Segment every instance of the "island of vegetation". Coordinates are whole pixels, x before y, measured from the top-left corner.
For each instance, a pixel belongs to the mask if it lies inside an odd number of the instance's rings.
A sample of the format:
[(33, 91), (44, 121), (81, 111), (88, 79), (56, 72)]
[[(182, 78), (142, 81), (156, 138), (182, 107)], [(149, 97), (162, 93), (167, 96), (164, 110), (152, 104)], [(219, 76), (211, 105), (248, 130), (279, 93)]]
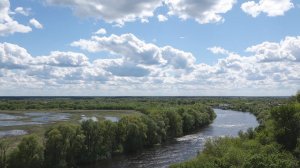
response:
[(0, 139), (0, 168), (65, 168), (78, 167), (82, 165), (94, 163), (100, 160), (109, 159), (115, 154), (124, 153), (131, 153), (160, 144), (167, 142), (170, 139), (184, 135), (198, 130), (206, 126), (212, 122), (216, 116), (212, 109), (208, 106), (196, 101), (192, 98), (188, 99), (140, 98), (89, 98), (83, 99), (71, 98), (73, 99), (65, 98), (3, 98), (0, 102), (0, 110), (88, 110), (99, 110), (103, 109), (118, 110), (133, 110), (141, 112), (124, 116), (117, 122), (87, 120), (77, 124), (73, 124), (66, 122), (54, 125), (46, 129), (43, 137), (38, 136), (33, 134), (23, 137), (16, 147), (11, 146), (9, 139)]

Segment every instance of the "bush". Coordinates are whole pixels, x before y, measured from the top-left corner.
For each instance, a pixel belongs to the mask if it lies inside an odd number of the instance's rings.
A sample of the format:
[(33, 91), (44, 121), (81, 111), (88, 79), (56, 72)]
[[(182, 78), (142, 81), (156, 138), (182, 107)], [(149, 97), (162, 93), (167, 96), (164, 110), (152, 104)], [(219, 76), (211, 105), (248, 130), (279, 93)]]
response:
[(43, 165), (43, 148), (41, 144), (39, 143), (39, 139), (34, 135), (30, 135), (23, 138), (18, 146), (9, 156), (8, 164), (8, 168), (21, 168), (19, 167), (26, 168), (41, 168)]

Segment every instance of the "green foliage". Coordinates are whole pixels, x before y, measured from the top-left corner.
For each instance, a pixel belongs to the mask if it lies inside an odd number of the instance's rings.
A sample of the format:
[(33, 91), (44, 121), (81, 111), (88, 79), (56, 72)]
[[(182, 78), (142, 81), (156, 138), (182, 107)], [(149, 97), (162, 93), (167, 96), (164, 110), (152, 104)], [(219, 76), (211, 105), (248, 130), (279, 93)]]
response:
[(6, 168), (7, 164), (7, 157), (8, 143), (4, 140), (0, 140), (0, 168)]
[(83, 144), (84, 136), (81, 131), (80, 127), (68, 124), (63, 124), (49, 129), (45, 134), (45, 138), (46, 142), (45, 147), (45, 165), (43, 165), (47, 168), (59, 168), (72, 167), (76, 167), (76, 166), (79, 160), (80, 162), (81, 151), (84, 147)]
[(118, 149), (117, 138), (117, 126), (114, 122), (108, 121), (96, 122), (91, 120), (87, 120), (87, 121), (82, 122), (81, 127), (83, 131), (84, 137), (84, 145), (85, 147), (82, 152), (82, 162), (94, 162), (98, 160), (103, 159), (110, 158), (114, 150)]
[(291, 168), (296, 168), (298, 164), (297, 160), (289, 153), (284, 152), (280, 151), (280, 147), (276, 145), (263, 145), (259, 143), (255, 140), (243, 140), (239, 138), (218, 138), (220, 139), (210, 140), (206, 142), (204, 151), (195, 159), (185, 163), (182, 163), (171, 166), (171, 168), (228, 168)]
[(159, 135), (160, 133), (158, 123), (157, 123), (151, 118), (149, 116), (143, 115), (142, 118), (142, 122), (146, 125), (147, 129), (146, 135), (147, 139), (146, 137), (145, 147), (146, 146), (150, 147), (156, 144), (162, 143), (161, 142), (161, 136)]
[(102, 128), (102, 132), (103, 142), (101, 145), (102, 151), (103, 151), (101, 157), (107, 159), (112, 157), (113, 152), (119, 148), (119, 147), (117, 139), (117, 130), (118, 128), (116, 123), (109, 121), (102, 121), (104, 122), (100, 122), (100, 128)]
[(121, 142), (124, 148), (124, 151), (127, 152), (135, 152), (141, 150), (146, 143), (147, 134), (147, 125), (143, 123), (141, 117), (135, 116), (125, 116), (127, 117), (123, 117), (118, 123), (118, 136), (122, 137), (121, 138)]
[(296, 99), (299, 104), (300, 102), (300, 91), (298, 91), (296, 95)]
[(188, 133), (194, 130), (195, 124), (195, 120), (194, 116), (188, 113), (189, 112), (185, 112), (182, 114), (183, 124), (183, 131), (184, 133)]
[(285, 105), (273, 109), (271, 112), (271, 116), (274, 121), (274, 129), (275, 137), (278, 143), (283, 145), (285, 149), (289, 150), (293, 150), (296, 146), (297, 142), (297, 139), (300, 135), (300, 111), (296, 110), (295, 105)]
[(84, 143), (85, 147), (83, 150), (82, 160), (85, 162), (92, 162), (96, 161), (100, 158), (101, 154), (101, 142), (103, 141), (103, 137), (101, 137), (100, 130), (100, 124), (97, 122), (90, 120), (88, 120), (81, 123), (81, 127), (83, 132), (84, 137)]
[(42, 167), (43, 159), (43, 148), (38, 139), (37, 136), (33, 135), (30, 135), (26, 137), (22, 139), (22, 140), (18, 146), (9, 156), (8, 164), (8, 168), (21, 168), (19, 167), (26, 168), (40, 168)]
[(182, 129), (183, 124), (181, 116), (176, 112), (174, 111), (167, 111), (166, 113), (167, 119), (168, 117), (169, 126), (167, 130), (167, 134), (171, 137), (178, 137), (182, 135), (183, 133)]

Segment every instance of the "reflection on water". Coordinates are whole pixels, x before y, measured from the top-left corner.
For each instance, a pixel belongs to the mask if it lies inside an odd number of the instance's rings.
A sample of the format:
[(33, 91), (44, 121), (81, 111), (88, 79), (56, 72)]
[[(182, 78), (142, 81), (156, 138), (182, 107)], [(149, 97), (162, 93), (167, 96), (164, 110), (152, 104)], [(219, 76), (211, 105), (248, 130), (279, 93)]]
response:
[(81, 115), (80, 123), (81, 122), (82, 122), (90, 120), (95, 121), (95, 122), (98, 121), (97, 117), (93, 116), (92, 117), (88, 117), (84, 115)]
[(23, 116), (18, 116), (6, 114), (0, 114), (0, 120), (14, 120), (24, 118)]
[[(54, 113), (32, 112), (27, 112), (29, 113), (15, 114), (0, 114), (0, 127), (20, 126), (31, 125), (35, 125), (46, 124), (55, 122), (60, 121), (64, 121), (69, 119), (71, 115), (67, 113)], [(7, 130), (3, 131), (0, 131), (0, 138), (8, 136), (14, 136), (27, 134), (27, 132), (23, 130)]]
[(69, 119), (71, 115), (67, 113), (55, 113), (51, 112), (47, 113), (37, 112), (32, 112), (30, 113), (25, 113), (25, 115), (30, 117), (32, 119), (30, 120), (34, 122), (38, 122), (44, 124), (45, 124), (57, 121), (64, 121)]
[(23, 135), (27, 134), (27, 132), (23, 130), (10, 130), (8, 131), (0, 131), (0, 138), (5, 137), (12, 136)]
[(0, 127), (15, 126), (31, 125), (38, 125), (43, 123), (35, 122), (21, 121), (0, 121)]
[(258, 124), (255, 117), (248, 113), (239, 112), (235, 111), (227, 110), (213, 109), (217, 115), (217, 117), (213, 123), (209, 126), (203, 129), (198, 133), (178, 138), (173, 142), (162, 146), (143, 151), (143, 152), (138, 154), (127, 156), (119, 156), (115, 157), (111, 160), (100, 162), (96, 165), (85, 167), (88, 168), (99, 168), (101, 167), (110, 168), (163, 168), (167, 167), (171, 164), (188, 160), (196, 156), (198, 152), (202, 150), (206, 139), (211, 138), (225, 136), (237, 136), (240, 130), (246, 130), (251, 127), (256, 127)]
[(31, 113), (18, 114), (20, 115), (12, 114), (0, 114), (0, 127), (13, 126), (29, 125), (33, 125), (46, 124), (58, 121), (64, 121), (69, 119), (70, 118), (70, 114), (66, 113), (51, 113), (33, 112), (29, 112)]
[(119, 120), (119, 118), (118, 117), (108, 116), (103, 117), (107, 120), (114, 122), (118, 122)]

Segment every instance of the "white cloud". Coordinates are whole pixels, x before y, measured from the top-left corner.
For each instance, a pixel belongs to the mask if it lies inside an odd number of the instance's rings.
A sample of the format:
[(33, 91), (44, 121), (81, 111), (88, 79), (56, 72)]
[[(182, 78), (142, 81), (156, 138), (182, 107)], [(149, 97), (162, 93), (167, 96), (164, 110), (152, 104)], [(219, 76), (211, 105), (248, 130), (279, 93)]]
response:
[(89, 65), (89, 61), (87, 57), (83, 54), (82, 53), (68, 52), (52, 51), (49, 56), (42, 56), (36, 57), (35, 62), (36, 60), (35, 64), (39, 64), (55, 66), (64, 67), (76, 67), (85, 66)]
[(132, 34), (124, 34), (120, 36), (114, 35), (107, 37), (102, 37), (94, 36), (88, 40), (83, 39), (74, 42), (70, 45), (79, 47), (90, 52), (96, 52), (107, 51), (115, 55), (121, 56), (128, 61), (134, 62), (139, 64), (143, 64), (150, 65), (159, 64), (164, 61), (159, 51), (159, 48), (153, 44), (149, 43), (145, 43)]
[(192, 53), (182, 51), (182, 50), (177, 49), (170, 46), (166, 46), (166, 47), (161, 48), (161, 52), (162, 56), (166, 61), (167, 59), (167, 64), (172, 66), (176, 69), (182, 69), (189, 70), (194, 68), (194, 63), (195, 65), (196, 60)]
[(165, 2), (167, 5), (169, 9), (169, 15), (176, 15), (181, 19), (185, 20), (190, 18), (194, 19), (201, 24), (211, 23), (215, 23), (224, 21), (224, 18), (220, 15), (226, 13), (231, 10), (233, 6), (236, 2), (236, 0), (213, 0), (215, 1), (205, 0), (166, 0)]
[(124, 34), (119, 36), (99, 37), (95, 36), (90, 39), (76, 41), (72, 45), (94, 53), (110, 53), (106, 59), (99, 58), (91, 62), (86, 55), (81, 53), (54, 51), (45, 56), (32, 56), (23, 48), (14, 44), (0, 43), (0, 94), (11, 94), (9, 91), (22, 87), (21, 93), (27, 89), (29, 94), (37, 94), (39, 89), (45, 95), (51, 95), (55, 93), (59, 95), (73, 94), (82, 95), (280, 95), (293, 94), (300, 86), (299, 45), (300, 37), (287, 37), (279, 42), (265, 42), (250, 47), (246, 50), (253, 53), (247, 57), (219, 47), (211, 47), (211, 51), (217, 54), (223, 54), (227, 57), (218, 60), (216, 64), (210, 65), (197, 62), (196, 57), (191, 53), (180, 50), (170, 46), (161, 47), (142, 41), (132, 34)]
[(103, 35), (107, 33), (106, 29), (102, 28), (99, 29), (99, 30), (94, 33), (98, 35)]
[(146, 21), (150, 17), (154, 15), (153, 13), (155, 9), (162, 5), (162, 0), (146, 0), (140, 1), (142, 0), (118, 1), (94, 0), (85, 1), (87, 0), (47, 0), (47, 3), (53, 5), (58, 5), (63, 6), (70, 7), (77, 16), (82, 17), (90, 17), (98, 19), (102, 19), (109, 23), (115, 23), (121, 26), (126, 22), (131, 22), (137, 20)]
[(33, 17), (29, 22), (30, 24), (34, 26), (34, 27), (38, 29), (42, 29), (43, 27), (43, 25), (35, 19)]
[(229, 54), (231, 53), (229, 51), (224, 49), (225, 48), (215, 46), (214, 47), (208, 48), (207, 49), (214, 54), (230, 55)]
[(32, 60), (32, 59), (31, 55), (27, 52), (27, 50), (14, 44), (6, 43), (0, 43), (0, 69), (3, 68), (8, 69), (12, 69), (27, 68)]
[[(82, 0), (46, 0), (47, 3), (51, 5), (57, 5), (67, 7), (71, 9), (77, 16), (82, 17), (89, 17), (97, 19), (101, 19), (109, 23), (112, 23), (118, 26), (123, 26), (127, 22), (133, 22), (139, 20), (143, 23), (149, 22), (149, 18), (154, 16), (154, 12), (160, 7), (165, 6), (168, 8), (168, 15), (175, 15), (184, 20), (189, 19), (189, 18), (194, 19), (201, 24), (223, 22), (224, 18), (221, 16), (229, 11), (230, 11), (237, 0), (215, 0), (213, 1), (205, 0), (146, 0), (142, 1), (138, 0), (124, 0), (120, 2), (100, 0), (92, 0), (88, 1)], [(164, 15), (158, 15), (157, 19), (161, 22), (167, 21), (169, 19)]]
[(286, 12), (295, 7), (291, 0), (259, 0), (259, 2), (251, 1), (244, 2), (241, 6), (241, 9), (246, 13), (252, 16), (252, 17), (256, 17), (262, 13), (266, 13), (269, 16), (282, 16)]
[(168, 20), (169, 19), (165, 16), (160, 14), (160, 15), (157, 16), (159, 22), (164, 22)]
[(283, 40), (278, 43), (272, 42), (264, 42), (260, 44), (247, 48), (246, 51), (250, 52), (254, 52), (258, 60), (264, 62), (272, 62), (289, 61), (293, 61), (300, 62), (300, 36), (296, 36), (298, 37), (287, 37)]
[(25, 16), (29, 16), (29, 14), (31, 10), (30, 8), (17, 7), (14, 11), (16, 13), (17, 13), (21, 14)]
[(28, 26), (26, 26), (17, 22), (18, 21), (12, 20), (14, 19), (10, 17), (10, 4), (9, 0), (1, 0), (0, 3), (0, 36), (5, 36), (10, 34), (19, 33), (27, 33), (31, 31), (33, 30)]
[(194, 65), (195, 60), (194, 56), (190, 53), (179, 50), (174, 48), (170, 46), (160, 47), (154, 44), (150, 43), (146, 43), (138, 38), (132, 34), (124, 34), (119, 36), (115, 35), (112, 35), (108, 37), (102, 37), (94, 36), (90, 39), (87, 40), (83, 39), (76, 41), (71, 44), (73, 46), (79, 47), (84, 50), (91, 52), (97, 52), (106, 51), (112, 54), (123, 58), (127, 62), (131, 62), (136, 64), (151, 65), (172, 66), (176, 69), (189, 69), (193, 68), (193, 63)]

